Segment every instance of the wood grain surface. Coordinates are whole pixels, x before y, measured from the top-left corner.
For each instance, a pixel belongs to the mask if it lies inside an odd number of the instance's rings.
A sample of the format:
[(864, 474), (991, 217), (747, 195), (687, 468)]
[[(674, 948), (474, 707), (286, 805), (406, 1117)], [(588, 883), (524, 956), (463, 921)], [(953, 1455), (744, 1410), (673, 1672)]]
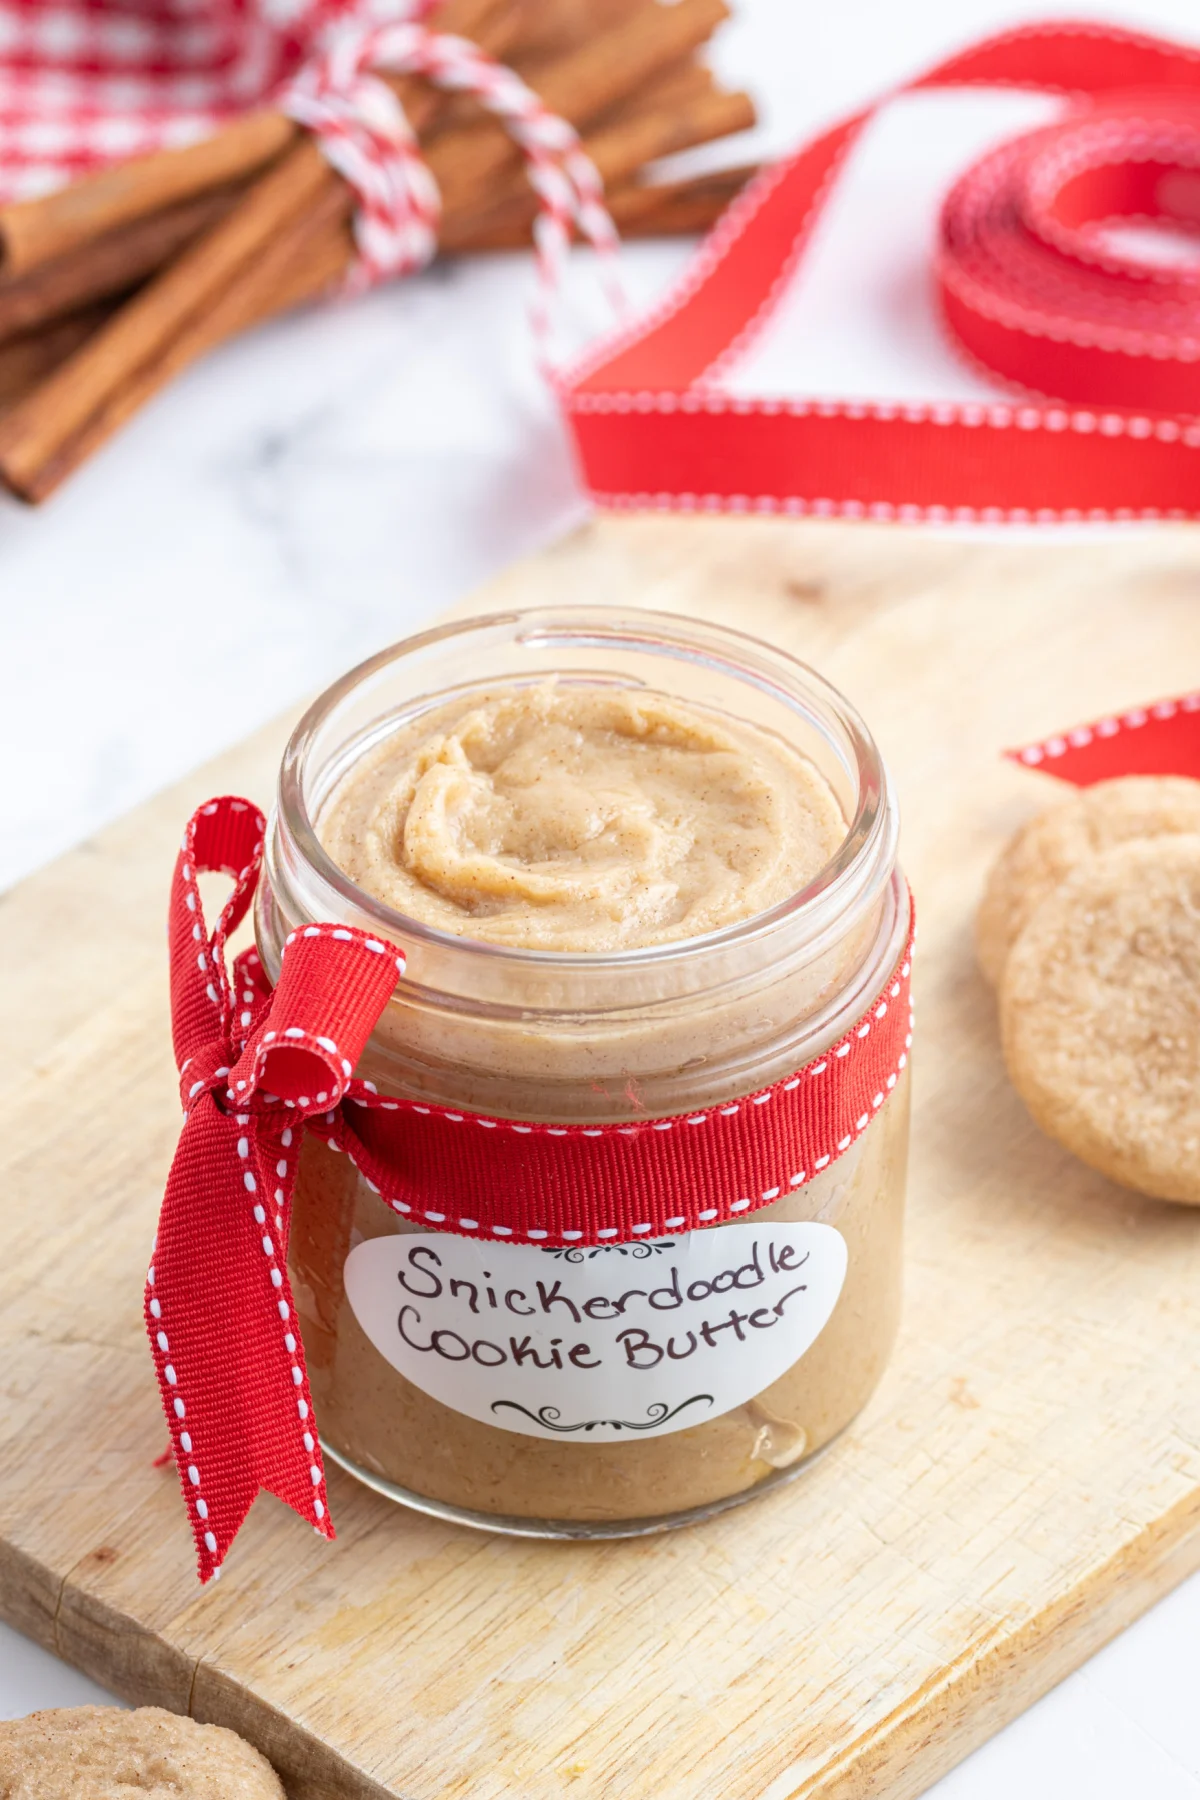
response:
[(1040, 1135), (1007, 1085), (990, 998), (973, 964), (969, 927), (984, 868), (1007, 832), (1056, 792), (1046, 779), (1001, 763), (1000, 747), (1200, 683), (1200, 534), (1181, 527), (1052, 543), (1031, 536), (991, 542), (861, 526), (630, 517), (601, 521), (494, 583), (471, 608), (596, 599), (657, 606), (723, 620), (787, 646), (814, 663), (857, 702), (876, 732), (902, 797), (905, 857), (921, 915), (906, 1314), (895, 1362), (862, 1419), (798, 1482), (713, 1522), (659, 1538), (591, 1546), (502, 1540), (407, 1514), (331, 1471), (338, 1543), (329, 1547), (272, 1500), (260, 1499), (218, 1585), (200, 1592), (173, 1471), (152, 1466), (166, 1439), (139, 1316), (142, 1277), (178, 1117), (166, 1022), (165, 892), (178, 830), (197, 799), (233, 788), (266, 802), (287, 724), (279, 723), (83, 845), (0, 900), (0, 1168), (0, 1614), (122, 1694), (237, 1727), (279, 1765), (294, 1800), (799, 1800), (907, 1800), (1045, 1690), (1200, 1562), (1200, 1212), (1152, 1203), (1109, 1185)]

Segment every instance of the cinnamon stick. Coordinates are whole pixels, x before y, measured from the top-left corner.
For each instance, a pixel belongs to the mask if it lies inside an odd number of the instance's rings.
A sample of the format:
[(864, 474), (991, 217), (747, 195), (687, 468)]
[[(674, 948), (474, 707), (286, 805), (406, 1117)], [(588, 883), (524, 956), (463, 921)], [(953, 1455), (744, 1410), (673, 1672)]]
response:
[(277, 158), (295, 137), (299, 127), (276, 112), (254, 112), (235, 119), (215, 135), (185, 148), (160, 152), (108, 168), (46, 196), (0, 208), (0, 268), (6, 275), (26, 271), (110, 230), (209, 190), (252, 175)]
[(40, 332), (15, 338), (0, 347), (0, 413), (37, 386), (44, 377), (64, 362), (69, 355), (95, 331), (113, 309), (107, 305), (99, 305), (84, 310), (66, 319), (60, 319)]
[[(483, 32), (463, 31), (491, 55), (506, 63), (536, 90), (542, 68), (639, 10), (657, 9), (663, 0), (500, 0), (509, 10), (501, 22), (489, 17)], [(489, 116), (477, 98), (468, 94), (442, 93), (436, 112), (436, 129), (459, 129), (479, 122)]]
[[(350, 253), (346, 227), (347, 197), (335, 187), (320, 197), (311, 211), (293, 216), (267, 241), (257, 258), (244, 265), (208, 307), (192, 311), (174, 336), (162, 342), (121, 383), (111, 386), (98, 406), (72, 432), (60, 431), (51, 450), (34, 463), (28, 456), (19, 468), (0, 451), (0, 474), (20, 497), (35, 503), (44, 500), (152, 397), (197, 359), (266, 316), (262, 302), (263, 290), (291, 305), (314, 295), (343, 272)], [(86, 346), (50, 379), (70, 378), (71, 368), (89, 353)], [(24, 402), (0, 424), (0, 440), (8, 443), (8, 428), (18, 419)], [(324, 264), (313, 256), (320, 245)]]
[[(623, 97), (681, 60), (701, 45), (730, 13), (725, 0), (676, 0), (671, 6), (657, 3), (638, 12), (626, 23), (619, 23), (545, 66), (535, 89), (546, 106), (578, 128), (590, 126)], [(507, 132), (490, 121), (473, 128), (433, 137), (424, 154), (441, 192), (446, 214), (462, 209), (519, 156)]]
[(514, 57), (514, 64), (526, 79), (532, 79), (531, 71), (537, 62), (560, 57), (596, 34), (624, 21), (645, 4), (645, 0), (536, 0), (536, 4), (529, 9), (532, 14), (520, 36), (520, 54)]
[(632, 237), (697, 233), (707, 231), (736, 197), (759, 172), (759, 164), (746, 164), (671, 182), (652, 184), (628, 184), (614, 190), (609, 199), (615, 221), (623, 234)]
[(45, 383), (0, 422), (0, 476), (16, 492), (36, 499), (49, 490), (66, 447), (96, 417), (107, 417), (140, 374), (166, 355), (169, 347), (221, 303), (239, 275), (266, 295), (275, 274), (270, 251), (294, 228), (300, 236), (330, 198), (346, 212), (351, 205), (348, 188), (334, 177), (314, 142), (304, 139), (250, 189), (232, 213), (158, 274)]
[(675, 0), (665, 5), (657, 0), (625, 21), (619, 20), (597, 35), (586, 35), (577, 47), (542, 67), (535, 88), (546, 107), (578, 126), (589, 124), (621, 98), (700, 47), (731, 14), (726, 0)]
[[(473, 28), (462, 24), (447, 11), (434, 15), (436, 28), (463, 36), (522, 75), (533, 59), (544, 58), (544, 46), (550, 42), (556, 55), (577, 44), (587, 31), (561, 30), (563, 16), (575, 19), (581, 0), (487, 0), (488, 8)], [(433, 88), (418, 76), (393, 76), (382, 70), (376, 72), (398, 95), (414, 130), (424, 137), (438, 131), (463, 129), (490, 116), (475, 96)], [(625, 11), (655, 3), (659, 0), (582, 0), (597, 17), (588, 31), (608, 22), (608, 11), (619, 4)]]
[(749, 93), (709, 90), (665, 96), (653, 108), (605, 123), (585, 140), (587, 151), (606, 184), (618, 182), (646, 164), (683, 150), (752, 128), (758, 119), (754, 103)]
[[(649, 237), (698, 234), (708, 231), (749, 180), (758, 172), (758, 165), (747, 165), (674, 182), (654, 184), (627, 184), (611, 189), (606, 197), (609, 210), (623, 238), (638, 239)], [(495, 251), (527, 248), (532, 240), (532, 221), (519, 225), (511, 223), (464, 231), (455, 248), (460, 252)]]
[(10, 280), (0, 279), (0, 342), (78, 310), (81, 306), (106, 296), (126, 293), (231, 210), (242, 190), (238, 186), (213, 190), (108, 232)]
[[(674, 102), (665, 94), (652, 108), (615, 119), (584, 139), (583, 146), (607, 185), (619, 184), (648, 163), (678, 151), (750, 128), (757, 117), (750, 95), (715, 92), (704, 81), (705, 72), (697, 68), (689, 73), (700, 78), (689, 95), (682, 81), (677, 82)], [(537, 207), (535, 197), (524, 182), (508, 184), (500, 200), (446, 211), (440, 236), (441, 246), (450, 251), (465, 249), (498, 233), (503, 242), (529, 242)]]
[[(503, 59), (510, 55), (528, 27), (532, 5), (545, 6), (549, 0), (446, 0), (430, 21), (438, 31), (467, 38), (494, 58)], [(448, 120), (463, 98), (437, 89), (415, 76), (392, 74), (382, 69), (374, 72), (397, 95), (413, 132), (423, 135)]]
[(431, 17), (431, 26), (437, 31), (465, 37), (476, 43), (482, 43), (486, 37), (493, 41), (498, 31), (519, 29), (524, 13), (523, 0), (444, 0)]

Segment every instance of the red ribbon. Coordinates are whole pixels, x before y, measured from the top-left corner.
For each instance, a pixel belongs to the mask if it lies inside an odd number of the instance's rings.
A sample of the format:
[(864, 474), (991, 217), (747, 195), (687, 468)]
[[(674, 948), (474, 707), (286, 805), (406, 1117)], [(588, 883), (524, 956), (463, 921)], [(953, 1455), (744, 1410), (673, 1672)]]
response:
[(1178, 775), (1200, 780), (1200, 693), (1194, 692), (1177, 698), (1162, 700), (1084, 724), (1005, 754), (1023, 766), (1038, 769), (1081, 788), (1123, 776)]
[[(366, 934), (326, 927), (289, 945), (275, 992), (264, 998), (257, 958), (252, 952), (227, 974), (224, 944), (250, 907), (260, 868), (265, 821), (256, 807), (227, 796), (202, 807), (189, 823), (176, 864), (169, 913), (172, 1025), (186, 1117), (166, 1188), (145, 1296), (145, 1315), (172, 1443), (197, 1547), (201, 1581), (214, 1576), (260, 1487), (267, 1488), (331, 1537), (322, 1463), (286, 1265), (290, 1202), (303, 1121), (342, 1102), (355, 1063), (392, 991), (404, 957)], [(210, 938), (206, 931), (196, 876), (216, 870), (232, 876), (236, 885)]]
[(988, 39), (949, 59), (894, 93), (968, 86), (1009, 86), (1067, 94), (1074, 103), (1064, 119), (992, 151), (957, 183), (944, 208), (935, 278), (943, 316), (960, 349), (1009, 384), (1068, 403), (919, 405), (734, 398), (718, 390), (722, 375), (763, 326), (799, 266), (846, 157), (865, 127), (893, 94), (842, 122), (760, 177), (719, 222), (677, 290), (647, 318), (600, 346), (565, 382), (562, 396), (588, 487), (603, 505), (902, 518), (1039, 520), (1192, 516), (1200, 508), (1200, 271), (1164, 268), (1107, 252), (1099, 226), (1120, 217), (1194, 226), (1200, 218), (1200, 52), (1168, 41), (1099, 25), (1064, 23), (1028, 27)]
[[(299, 927), (286, 941), (278, 985), (269, 991), (253, 950), (226, 972), (225, 944), (250, 904), (259, 875), (265, 822), (249, 802), (225, 796), (194, 814), (177, 860), (170, 905), (172, 1015), (185, 1121), (166, 1189), (146, 1292), (146, 1320), (203, 1582), (215, 1574), (260, 1487), (268, 1489), (332, 1538), (321, 1455), (286, 1265), (291, 1199), (302, 1132), (310, 1128), (353, 1163), (389, 1206), (426, 1228), (538, 1244), (591, 1244), (664, 1236), (741, 1217), (802, 1185), (845, 1152), (884, 1104), (906, 1065), (911, 1040), (910, 941), (901, 960), (850, 1030), (800, 1071), (773, 1086), (692, 1114), (603, 1126), (561, 1126), (487, 1117), (382, 1096), (351, 1074), (405, 964), (397, 947), (346, 927), (324, 924)], [(210, 938), (206, 933), (196, 877), (216, 869), (233, 876), (235, 888)]]

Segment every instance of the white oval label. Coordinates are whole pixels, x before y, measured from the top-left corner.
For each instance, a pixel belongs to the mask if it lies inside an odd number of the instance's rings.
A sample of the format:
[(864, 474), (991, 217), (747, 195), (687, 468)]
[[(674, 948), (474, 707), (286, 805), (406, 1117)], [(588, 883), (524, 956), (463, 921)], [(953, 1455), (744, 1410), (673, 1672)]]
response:
[(826, 1223), (806, 1222), (723, 1227), (659, 1241), (569, 1250), (483, 1243), (447, 1234), (401, 1234), (365, 1240), (352, 1250), (345, 1264), (345, 1289), (356, 1318), (375, 1347), (405, 1377), (440, 1402), (476, 1420), (527, 1435), (566, 1442), (609, 1442), (674, 1432), (719, 1416), (755, 1397), (783, 1375), (809, 1348), (830, 1318), (844, 1283), (848, 1252), (840, 1231)]

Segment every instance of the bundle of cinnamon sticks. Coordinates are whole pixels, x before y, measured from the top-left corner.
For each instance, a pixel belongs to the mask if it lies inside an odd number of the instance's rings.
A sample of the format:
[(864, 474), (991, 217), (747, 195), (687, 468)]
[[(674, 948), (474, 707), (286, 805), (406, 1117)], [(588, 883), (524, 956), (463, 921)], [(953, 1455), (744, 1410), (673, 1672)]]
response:
[[(40, 502), (174, 375), (233, 333), (335, 288), (353, 261), (351, 192), (308, 137), (284, 115), (262, 111), (241, 116), (205, 142), (120, 164), (41, 199), (0, 207), (0, 481), (24, 500)], [(646, 179), (647, 166), (672, 153), (744, 130), (755, 121), (750, 97), (721, 90), (697, 54), (728, 13), (727, 0), (444, 0), (432, 24), (465, 36), (517, 70), (550, 108), (575, 125), (606, 186), (608, 206), (624, 236), (703, 231), (754, 171), (743, 167), (678, 182)], [(518, 151), (503, 127), (467, 96), (443, 94), (414, 77), (385, 76), (404, 106), (442, 195), (441, 248), (447, 252), (508, 248), (529, 243), (537, 207)]]

